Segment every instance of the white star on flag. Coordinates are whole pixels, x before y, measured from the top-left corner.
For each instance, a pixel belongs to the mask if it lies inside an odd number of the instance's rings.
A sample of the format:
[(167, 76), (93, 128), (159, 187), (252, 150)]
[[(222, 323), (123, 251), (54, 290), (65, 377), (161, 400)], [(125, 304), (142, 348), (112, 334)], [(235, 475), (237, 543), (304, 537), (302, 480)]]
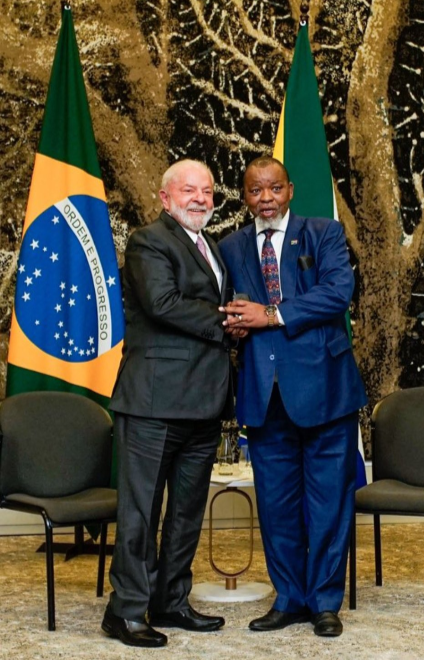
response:
[(22, 263), (19, 267), (19, 272), (22, 273), (25, 271), (25, 267)]
[(66, 286), (65, 282), (61, 282), (60, 287), (61, 290), (63, 290), (67, 287)]
[(110, 286), (115, 285), (115, 277), (109, 276), (110, 277), (106, 280), (109, 287)]
[(40, 277), (41, 275), (41, 271), (42, 273), (41, 269), (38, 269), (36, 268), (33, 274), (36, 278)]
[(59, 333), (55, 333), (54, 336), (54, 337), (56, 340), (60, 338), (60, 334)]
[(75, 306), (75, 301), (74, 299), (70, 299), (68, 302), (68, 303), (70, 307)]
[(57, 304), (55, 307), (55, 311), (57, 312), (61, 311), (61, 305)]
[(51, 259), (53, 263), (57, 261), (58, 261), (58, 253), (55, 253), (53, 251), (49, 258)]
[(30, 294), (26, 292), (25, 292), (22, 297), (22, 298), (26, 303), (29, 299), (30, 301)]
[(40, 321), (38, 320), (36, 320), (35, 323), (35, 325), (38, 325), (36, 326), (40, 325)]
[(94, 338), (92, 337), (90, 337), (88, 341), (88, 342), (91, 346), (94, 342)]
[(31, 246), (33, 250), (39, 247), (39, 241), (37, 241), (34, 239), (33, 239), (30, 245)]
[(28, 276), (27, 276), (25, 280), (25, 284), (28, 286), (32, 284), (32, 278)]
[(59, 218), (58, 216), (54, 216), (52, 219), (52, 221), (55, 225), (59, 223)]
[(76, 285), (72, 285), (71, 287), (71, 291), (72, 293), (76, 293), (78, 291), (78, 287)]

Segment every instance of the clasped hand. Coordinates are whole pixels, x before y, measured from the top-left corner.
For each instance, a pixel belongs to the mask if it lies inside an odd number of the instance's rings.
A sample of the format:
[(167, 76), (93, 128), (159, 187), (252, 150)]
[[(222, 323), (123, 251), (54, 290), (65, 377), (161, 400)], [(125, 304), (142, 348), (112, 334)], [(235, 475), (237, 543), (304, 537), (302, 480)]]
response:
[(230, 302), (224, 307), (220, 307), (219, 311), (227, 313), (227, 318), (223, 321), (223, 325), (226, 326), (226, 331), (233, 335), (233, 330), (238, 329), (247, 333), (236, 335), (242, 337), (246, 336), (250, 328), (262, 328), (268, 326), (268, 318), (265, 312), (265, 306), (261, 304), (244, 300), (235, 300)]

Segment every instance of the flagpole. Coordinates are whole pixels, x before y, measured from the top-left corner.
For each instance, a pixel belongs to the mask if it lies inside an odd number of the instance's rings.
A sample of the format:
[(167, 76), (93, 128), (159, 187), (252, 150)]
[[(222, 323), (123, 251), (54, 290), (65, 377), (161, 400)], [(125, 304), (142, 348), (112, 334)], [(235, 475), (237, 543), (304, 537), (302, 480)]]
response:
[(310, 0), (303, 0), (300, 6), (300, 25), (302, 26), (306, 25), (309, 21), (309, 8), (310, 8), (309, 4)]

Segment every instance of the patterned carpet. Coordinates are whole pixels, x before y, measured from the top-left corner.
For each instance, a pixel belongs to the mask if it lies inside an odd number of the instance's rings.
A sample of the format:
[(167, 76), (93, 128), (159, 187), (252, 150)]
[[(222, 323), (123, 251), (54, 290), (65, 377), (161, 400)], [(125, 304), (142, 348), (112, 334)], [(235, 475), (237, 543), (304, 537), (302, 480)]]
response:
[[(226, 617), (226, 627), (215, 634), (189, 633), (175, 629), (168, 631), (169, 643), (165, 649), (151, 650), (129, 648), (103, 635), (100, 625), (107, 597), (95, 597), (96, 558), (84, 555), (65, 563), (61, 554), (55, 557), (56, 585), (56, 632), (47, 632), (44, 555), (34, 552), (40, 544), (40, 537), (0, 537), (0, 578), (1, 598), (0, 658), (6, 660), (106, 660), (162, 658), (166, 660), (213, 660), (282, 658), (289, 660), (421, 660), (424, 656), (424, 524), (383, 525), (383, 588), (377, 588), (373, 582), (373, 559), (372, 526), (360, 525), (358, 536), (358, 610), (349, 612), (346, 599), (341, 615), (345, 629), (341, 637), (333, 639), (317, 638), (313, 633), (311, 624), (294, 625), (282, 631), (267, 633), (253, 633), (246, 628), (250, 620), (265, 613), (272, 604), (273, 596), (252, 603), (208, 604), (192, 602), (198, 609), (207, 613), (218, 612)], [(237, 570), (247, 555), (247, 531), (216, 531), (217, 562)], [(208, 540), (206, 532), (202, 538), (194, 567), (195, 582), (219, 580), (208, 565)], [(256, 531), (253, 564), (246, 579), (268, 582), (259, 536)]]

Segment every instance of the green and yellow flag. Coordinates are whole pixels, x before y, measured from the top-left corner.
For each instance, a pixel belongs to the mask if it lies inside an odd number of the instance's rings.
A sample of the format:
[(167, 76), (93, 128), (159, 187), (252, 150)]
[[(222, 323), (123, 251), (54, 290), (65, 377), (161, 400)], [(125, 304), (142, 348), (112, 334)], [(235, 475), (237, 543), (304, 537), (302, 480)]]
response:
[(290, 206), (294, 213), (305, 216), (336, 218), (337, 214), (333, 190), (333, 184), (319, 92), (308, 35), (308, 25), (303, 25), (299, 29), (291, 68), (274, 148), (274, 157), (284, 163), (294, 184), (294, 196)]
[(8, 359), (7, 395), (36, 390), (56, 390), (71, 391), (89, 396), (106, 407), (112, 391), (120, 359), (124, 329), (122, 297), (117, 263), (85, 87), (70, 7), (65, 8), (47, 96), (39, 147), (36, 155), (20, 252)]
[[(294, 213), (309, 217), (324, 217), (338, 219), (334, 190), (321, 104), (311, 49), (308, 34), (308, 24), (300, 26), (295, 46), (294, 54), (275, 143), (273, 157), (284, 163), (294, 184), (294, 197), (289, 207)], [(358, 440), (357, 473), (357, 488), (366, 484), (365, 468), (361, 435), (359, 431)], [(347, 326), (350, 334), (350, 320), (347, 314)]]

